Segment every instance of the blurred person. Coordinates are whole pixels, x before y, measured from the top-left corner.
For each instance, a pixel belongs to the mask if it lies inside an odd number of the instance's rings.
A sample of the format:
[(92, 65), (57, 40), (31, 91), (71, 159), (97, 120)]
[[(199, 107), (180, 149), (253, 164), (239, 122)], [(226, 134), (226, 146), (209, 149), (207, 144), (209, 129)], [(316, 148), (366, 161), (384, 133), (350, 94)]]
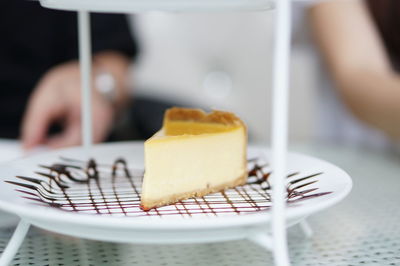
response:
[(331, 90), (328, 85), (320, 91), (320, 122), (324, 128), (323, 134), (331, 140), (352, 143), (357, 143), (365, 146), (384, 147), (393, 147), (393, 143), (400, 143), (400, 56), (400, 1), (396, 0), (327, 0), (314, 3), (307, 10), (308, 21), (311, 25), (313, 35), (329, 71), (329, 77), (325, 80), (332, 79), (336, 90)]
[[(23, 146), (27, 149), (43, 144), (55, 148), (80, 144), (81, 138), (81, 114), (80, 71), (78, 59), (77, 14), (73, 12), (51, 10), (41, 7), (38, 1), (14, 0), (10, 1), (2, 1), (0, 11), (0, 121), (0, 138), (22, 138)], [(92, 91), (93, 125), (93, 137), (95, 142), (103, 141), (108, 137), (118, 115), (127, 105), (129, 98), (128, 87), (126, 83), (130, 62), (137, 52), (137, 46), (132, 38), (127, 19), (124, 15), (108, 14), (91, 14), (93, 63), (93, 82), (94, 86)], [(101, 92), (95, 85), (99, 77), (107, 78), (112, 90), (107, 94)]]

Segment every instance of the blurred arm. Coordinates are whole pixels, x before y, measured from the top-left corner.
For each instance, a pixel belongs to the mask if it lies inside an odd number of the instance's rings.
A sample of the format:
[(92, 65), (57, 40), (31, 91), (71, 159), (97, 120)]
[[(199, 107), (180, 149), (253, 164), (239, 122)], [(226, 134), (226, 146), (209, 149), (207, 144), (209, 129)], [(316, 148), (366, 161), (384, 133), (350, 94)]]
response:
[[(77, 61), (78, 51), (72, 48), (77, 41), (76, 25), (69, 22), (76, 21), (74, 16), (65, 18), (60, 22), (65, 24), (65, 45), (59, 47), (65, 54), (61, 61), (46, 71), (39, 80), (30, 96), (22, 124), (22, 130), (21, 135), (24, 147), (28, 149), (40, 144), (44, 144), (54, 148), (77, 145), (81, 142), (81, 82), (79, 62)], [(137, 54), (138, 47), (132, 37), (126, 17), (122, 15), (108, 14), (91, 14), (92, 25), (93, 77), (92, 103), (93, 129), (93, 139), (95, 143), (105, 140), (111, 131), (117, 117), (118, 113), (122, 111), (129, 101), (129, 92), (127, 82), (128, 72), (130, 60)], [(116, 89), (115, 94), (100, 93), (96, 86), (96, 81), (99, 76), (98, 74), (107, 74), (109, 83)], [(61, 125), (62, 131), (50, 136), (49, 128), (55, 124)]]
[(129, 74), (128, 72), (130, 64), (130, 58), (125, 55), (115, 51), (105, 51), (94, 54), (94, 67), (93, 65), (94, 76), (98, 72), (104, 71), (111, 74), (115, 78), (115, 83), (116, 95), (114, 107), (117, 111), (121, 111), (127, 105), (129, 101), (129, 97), (128, 78)]
[[(29, 100), (22, 125), (22, 136), (23, 146), (27, 149), (32, 148), (39, 144), (44, 144), (54, 148), (77, 145), (81, 142), (81, 100), (80, 73), (79, 62), (75, 61), (71, 61), (57, 66), (51, 69), (42, 77)], [(112, 103), (105, 98), (93, 87), (92, 94), (93, 138), (95, 142), (103, 141), (108, 135), (116, 118), (117, 112), (121, 111), (126, 105), (128, 101), (128, 88), (126, 84), (126, 79), (129, 63), (129, 58), (115, 51), (99, 52), (94, 55), (93, 74), (100, 71), (104, 71), (111, 74), (114, 78), (115, 82), (116, 96), (115, 102)], [(48, 133), (49, 127), (56, 122), (61, 122), (63, 128), (61, 132), (51, 137)]]
[(329, 0), (321, 3), (311, 8), (308, 15), (314, 35), (329, 68), (343, 101), (357, 117), (374, 127), (381, 129), (389, 136), (393, 138), (400, 138), (400, 77), (391, 67), (390, 62), (368, 10), (363, 1), (359, 0)]

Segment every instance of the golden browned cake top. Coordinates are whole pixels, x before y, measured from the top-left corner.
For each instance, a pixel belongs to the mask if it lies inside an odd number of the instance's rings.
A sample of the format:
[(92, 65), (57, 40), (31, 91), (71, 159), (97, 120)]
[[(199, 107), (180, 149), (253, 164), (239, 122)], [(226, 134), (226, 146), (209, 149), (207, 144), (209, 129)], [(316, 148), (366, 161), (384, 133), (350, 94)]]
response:
[(214, 133), (228, 131), (240, 127), (244, 127), (244, 123), (233, 113), (215, 110), (209, 113), (207, 113), (200, 109), (195, 109), (174, 107), (169, 109), (165, 113), (163, 127), (166, 135), (174, 135), (193, 134), (195, 135), (207, 133)]
[(209, 113), (207, 113), (200, 109), (183, 108), (177, 107), (173, 107), (165, 111), (164, 120), (172, 120), (189, 121), (205, 123), (219, 123), (227, 125), (232, 125), (243, 124), (243, 122), (234, 114), (230, 112), (221, 111), (215, 110)]

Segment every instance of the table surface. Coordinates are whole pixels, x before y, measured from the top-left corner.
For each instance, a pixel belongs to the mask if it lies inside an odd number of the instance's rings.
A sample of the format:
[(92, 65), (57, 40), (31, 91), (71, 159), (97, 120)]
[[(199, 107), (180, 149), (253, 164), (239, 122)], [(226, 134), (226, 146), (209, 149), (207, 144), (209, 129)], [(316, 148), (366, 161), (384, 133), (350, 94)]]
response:
[[(400, 212), (398, 211), (400, 200), (398, 193), (400, 181), (400, 156), (383, 152), (336, 146), (313, 145), (296, 145), (294, 150), (325, 159), (341, 167), (351, 175), (354, 185), (352, 192), (344, 201), (333, 207), (312, 216), (308, 220), (314, 231), (314, 236), (310, 239), (304, 238), (298, 227), (290, 228), (288, 232), (290, 256), (293, 265), (339, 265), (400, 265)], [(11, 265), (161, 265), (217, 265), (221, 266), (248, 265), (272, 265), (272, 257), (270, 253), (247, 240), (208, 244), (172, 245), (144, 245), (118, 244), (87, 240), (63, 236), (37, 229), (31, 229), (26, 240)], [(5, 247), (13, 229), (3, 227), (0, 231), (0, 252)], [(14, 149), (14, 156), (21, 153), (17, 143), (6, 143), (9, 151)], [(0, 141), (0, 158), (4, 160), (4, 142)]]

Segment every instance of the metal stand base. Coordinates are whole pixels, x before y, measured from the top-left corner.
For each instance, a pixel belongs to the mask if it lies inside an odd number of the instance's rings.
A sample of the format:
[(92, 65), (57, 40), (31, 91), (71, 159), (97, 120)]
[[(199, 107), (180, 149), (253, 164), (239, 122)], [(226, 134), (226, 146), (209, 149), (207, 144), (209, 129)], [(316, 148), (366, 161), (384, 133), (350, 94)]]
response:
[[(269, 234), (258, 234), (248, 238), (248, 239), (254, 243), (264, 248), (269, 251), (273, 251), (272, 236)], [(306, 219), (303, 219), (299, 224), (299, 226), (305, 238), (310, 239), (313, 235), (313, 231)]]
[(313, 235), (313, 231), (306, 219), (302, 220), (299, 224), (299, 225), (304, 235), (307, 239), (311, 238)]
[(30, 226), (30, 224), (23, 220), (21, 220), (18, 225), (6, 247), (1, 255), (0, 260), (0, 266), (5, 266), (9, 265), (18, 251), (25, 238), (26, 235), (29, 230)]
[(272, 252), (273, 251), (272, 236), (269, 234), (258, 234), (249, 238), (249, 240), (258, 245), (266, 249), (267, 250)]

